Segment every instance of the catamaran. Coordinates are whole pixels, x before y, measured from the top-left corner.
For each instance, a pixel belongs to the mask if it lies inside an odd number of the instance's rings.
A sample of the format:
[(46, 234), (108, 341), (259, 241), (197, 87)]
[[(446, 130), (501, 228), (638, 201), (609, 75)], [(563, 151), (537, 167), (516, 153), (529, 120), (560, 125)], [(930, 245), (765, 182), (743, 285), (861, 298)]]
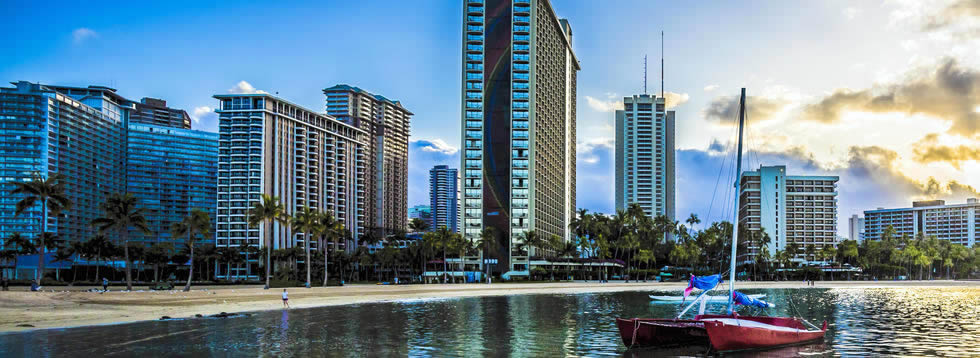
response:
[[(706, 303), (716, 297), (706, 295), (721, 282), (721, 274), (701, 277), (692, 276), (682, 302), (695, 287), (703, 291), (674, 318), (647, 318), (617, 319), (617, 326), (626, 347), (660, 347), (682, 345), (708, 345), (718, 351), (761, 349), (807, 342), (823, 339), (827, 328), (826, 320), (819, 328), (800, 318), (760, 316), (740, 316), (735, 311), (736, 304), (762, 308), (774, 307), (772, 303), (735, 291), (736, 263), (738, 232), (737, 228), (733, 232), (728, 295), (723, 297), (728, 303), (726, 314), (705, 314)], [(735, 194), (739, 192), (741, 172), (743, 130), (745, 119), (746, 90), (742, 88), (739, 102), (737, 156), (735, 179)], [(680, 318), (697, 304), (701, 305), (693, 320)], [(738, 194), (736, 194), (735, 223), (739, 222)]]

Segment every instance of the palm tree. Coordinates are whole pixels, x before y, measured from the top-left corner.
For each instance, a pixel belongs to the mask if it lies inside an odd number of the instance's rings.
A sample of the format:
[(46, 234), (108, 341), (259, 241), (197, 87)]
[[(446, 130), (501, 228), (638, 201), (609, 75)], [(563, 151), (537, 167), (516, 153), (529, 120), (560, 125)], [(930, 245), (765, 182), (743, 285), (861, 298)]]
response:
[(446, 260), (446, 254), (447, 250), (452, 250), (453, 248), (455, 236), (456, 234), (451, 231), (445, 226), (441, 226), (435, 233), (436, 240), (438, 247), (442, 249), (443, 262), (444, 266), (443, 275), (443, 283), (445, 283), (447, 279), (447, 274), (448, 266)]
[(315, 226), (315, 230), (321, 237), (322, 249), (324, 256), (324, 274), (323, 287), (326, 287), (328, 283), (329, 248), (328, 243), (332, 243), (336, 247), (345, 230), (342, 222), (336, 219), (331, 211), (325, 211), (320, 213)]
[(305, 267), (306, 265), (306, 288), (311, 288), (311, 272), (310, 243), (319, 224), (320, 213), (314, 208), (304, 207), (292, 216), (291, 224), (293, 231), (304, 234)]
[(413, 218), (409, 224), (409, 228), (412, 232), (416, 233), (423, 232), (428, 230), (429, 226), (428, 222), (420, 218)]
[(106, 253), (112, 252), (112, 243), (102, 234), (98, 233), (87, 240), (85, 244), (87, 253), (89, 258), (96, 258), (96, 275), (93, 281), (99, 281), (99, 276), (102, 259)]
[[(74, 257), (75, 251), (70, 247), (66, 248), (60, 248), (56, 251), (52, 262), (56, 263), (59, 262), (65, 262), (70, 261)], [(56, 269), (56, 280), (60, 281), (60, 269)]]
[(692, 213), (690, 215), (685, 221), (692, 230), (693, 230), (695, 225), (701, 223), (701, 221), (697, 215), (698, 214)]
[(5, 240), (5, 248), (11, 248), (14, 255), (13, 259), (14, 261), (14, 271), (16, 274), (17, 268), (16, 254), (32, 254), (36, 249), (35, 244), (29, 239), (20, 234), (15, 232), (10, 237)]
[[(29, 182), (10, 182), (16, 187), (9, 192), (13, 195), (27, 195), (15, 204), (15, 215), (19, 216), (40, 202), (41, 210), (40, 231), (35, 238), (41, 240), (47, 232), (47, 217), (56, 216), (62, 212), (71, 208), (72, 202), (65, 194), (65, 187), (62, 175), (54, 173), (45, 178), (39, 173), (35, 172)], [(44, 269), (44, 245), (39, 242), (35, 247), (39, 250), (38, 265), (35, 277), (40, 284)]]
[(143, 215), (143, 209), (137, 207), (138, 201), (136, 197), (129, 193), (123, 194), (116, 193), (110, 195), (102, 206), (105, 213), (104, 217), (99, 218), (92, 220), (92, 225), (97, 226), (100, 232), (104, 232), (110, 230), (117, 230), (118, 236), (124, 247), (124, 257), (126, 264), (126, 270), (127, 290), (132, 290), (132, 282), (131, 265), (129, 253), (128, 236), (129, 228), (133, 227), (142, 232), (148, 234), (150, 233), (146, 219)]
[(190, 211), (188, 215), (179, 222), (174, 223), (171, 227), (171, 232), (174, 237), (187, 236), (187, 242), (188, 246), (190, 267), (189, 268), (188, 277), (183, 291), (187, 293), (190, 289), (194, 271), (195, 247), (195, 233), (199, 233), (206, 238), (210, 232), (211, 226), (211, 219), (208, 213), (201, 209), (195, 208)]
[[(268, 247), (272, 247), (272, 226), (273, 222), (278, 222), (284, 224), (288, 221), (284, 206), (281, 203), (279, 197), (262, 194), (261, 200), (255, 203), (248, 213), (249, 227), (256, 227), (264, 223), (265, 225), (265, 241), (264, 246)], [(266, 281), (264, 289), (269, 289), (271, 276), (271, 250), (266, 250)]]
[(493, 227), (488, 226), (483, 229), (476, 244), (484, 249), (484, 256), (483, 254), (484, 261), (483, 263), (486, 267), (486, 272), (488, 281), (489, 283), (490, 271), (490, 267), (486, 260), (490, 258), (491, 254), (498, 246), (498, 241)]

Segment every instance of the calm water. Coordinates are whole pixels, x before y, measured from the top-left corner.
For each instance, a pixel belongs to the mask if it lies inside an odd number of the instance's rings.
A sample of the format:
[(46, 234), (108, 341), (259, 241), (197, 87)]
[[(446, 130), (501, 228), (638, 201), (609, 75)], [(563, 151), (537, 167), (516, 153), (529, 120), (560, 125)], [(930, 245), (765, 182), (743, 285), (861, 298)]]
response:
[[(248, 317), (151, 322), (0, 335), (0, 357), (45, 356), (218, 356), (601, 356), (647, 357), (677, 355), (703, 355), (706, 349), (626, 350), (613, 323), (615, 317), (667, 317), (679, 311), (676, 304), (650, 304), (646, 292), (563, 295), (527, 295), (383, 303), (259, 313)], [(980, 356), (980, 289), (968, 288), (923, 289), (794, 289), (744, 290), (748, 293), (765, 293), (777, 306), (770, 315), (799, 315), (817, 325), (827, 319), (831, 328), (824, 343), (766, 351), (739, 354), (743, 356), (904, 355), (927, 356)]]

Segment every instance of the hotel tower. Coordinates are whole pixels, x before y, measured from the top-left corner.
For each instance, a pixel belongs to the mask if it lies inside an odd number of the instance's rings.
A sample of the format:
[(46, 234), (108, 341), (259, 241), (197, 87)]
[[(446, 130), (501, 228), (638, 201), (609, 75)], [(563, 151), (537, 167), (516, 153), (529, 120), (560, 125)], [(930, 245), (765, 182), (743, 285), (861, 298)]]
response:
[(464, 0), (462, 47), (462, 135), (463, 236), (476, 241), (484, 228), (494, 228), (500, 247), (488, 256), (498, 259), (495, 271), (528, 271), (528, 256), (538, 256), (533, 247), (527, 252), (517, 252), (517, 244), (525, 231), (535, 230), (539, 237), (546, 238), (556, 235), (566, 240), (570, 239), (568, 225), (575, 212), (575, 159), (576, 78), (580, 65), (572, 50), (572, 30), (567, 20), (558, 18), (549, 0)]

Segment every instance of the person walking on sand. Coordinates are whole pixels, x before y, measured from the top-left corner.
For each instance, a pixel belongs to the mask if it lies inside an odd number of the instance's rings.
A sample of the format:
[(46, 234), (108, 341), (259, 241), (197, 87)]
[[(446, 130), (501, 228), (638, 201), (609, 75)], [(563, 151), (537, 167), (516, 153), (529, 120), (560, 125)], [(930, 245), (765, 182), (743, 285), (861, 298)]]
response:
[(102, 283), (103, 287), (103, 292), (107, 292), (107, 287), (108, 289), (109, 282), (107, 278), (103, 277)]
[(282, 295), (282, 299), (284, 307), (285, 308), (290, 308), (288, 302), (288, 293), (286, 289), (283, 289)]

